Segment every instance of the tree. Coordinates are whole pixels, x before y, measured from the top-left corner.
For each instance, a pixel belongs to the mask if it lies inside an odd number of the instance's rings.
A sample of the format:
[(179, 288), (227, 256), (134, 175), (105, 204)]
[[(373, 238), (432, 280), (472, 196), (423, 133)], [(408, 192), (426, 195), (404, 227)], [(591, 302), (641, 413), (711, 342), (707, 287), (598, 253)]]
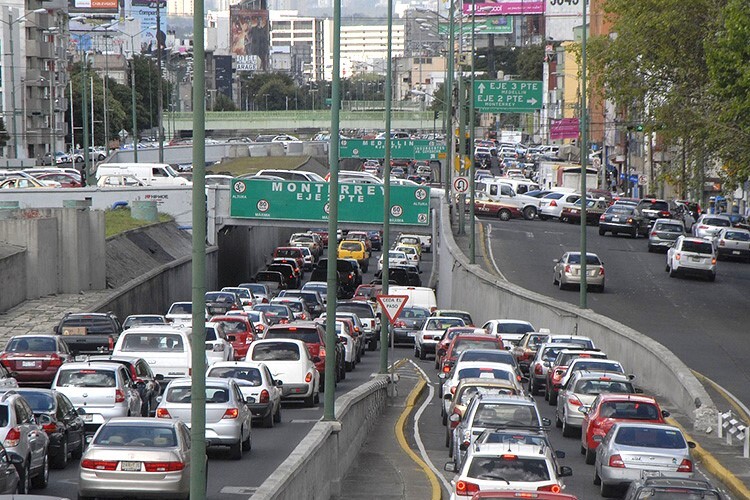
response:
[(221, 92), (217, 92), (215, 101), (213, 105), (213, 111), (235, 111), (236, 107), (234, 103), (231, 99)]
[(531, 45), (521, 49), (516, 61), (517, 66), (516, 71), (519, 79), (526, 80), (541, 81), (543, 73), (543, 63), (545, 55), (545, 49), (543, 45)]

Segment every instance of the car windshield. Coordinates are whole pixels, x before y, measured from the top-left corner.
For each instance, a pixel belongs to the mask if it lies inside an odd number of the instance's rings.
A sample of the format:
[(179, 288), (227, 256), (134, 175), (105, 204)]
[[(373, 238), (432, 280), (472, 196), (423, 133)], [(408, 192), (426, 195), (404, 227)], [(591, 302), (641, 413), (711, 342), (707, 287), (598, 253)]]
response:
[(507, 380), (513, 380), (514, 378), (513, 374), (509, 371), (487, 367), (468, 367), (458, 370), (457, 377), (458, 379), (473, 378), (487, 378)]
[(619, 363), (593, 360), (591, 361), (580, 361), (575, 363), (571, 369), (571, 371), (580, 371), (584, 370), (597, 371), (602, 371), (622, 373), (623, 370)]
[(523, 444), (526, 444), (536, 446), (549, 446), (549, 442), (543, 435), (519, 433), (516, 431), (498, 431), (500, 430), (486, 434), (485, 443)]
[(81, 369), (79, 370), (61, 370), (59, 374), (56, 385), (60, 387), (78, 387), (101, 388), (114, 388), (116, 385), (116, 377), (114, 370)]
[(284, 305), (276, 305), (264, 304), (255, 306), (256, 310), (265, 312), (267, 316), (278, 317), (278, 316), (287, 317), (289, 316), (289, 312), (288, 308)]
[(154, 332), (150, 333), (134, 333), (126, 334), (121, 346), (122, 352), (155, 352), (159, 351), (184, 352), (185, 347), (181, 335), (174, 333), (165, 333)]
[(686, 252), (690, 252), (704, 254), (713, 254), (713, 245), (708, 242), (700, 242), (689, 240), (685, 240), (682, 244), (682, 251)]
[(690, 488), (683, 488), (679, 486), (662, 486), (656, 487), (648, 485), (641, 488), (634, 500), (719, 500), (720, 498), (716, 492), (703, 490), (698, 490)]
[(579, 380), (573, 389), (573, 392), (577, 394), (596, 395), (603, 393), (634, 393), (634, 388), (630, 382), (618, 381), (613, 381), (605, 377), (597, 380)]
[(235, 378), (239, 386), (250, 386), (254, 387), (262, 385), (262, 378), (260, 370), (257, 368), (232, 366), (234, 367), (215, 367), (211, 368), (207, 376), (211, 377), (228, 378)]
[[(577, 253), (569, 254), (567, 264), (581, 264), (581, 255)], [(587, 265), (599, 265), (602, 263), (596, 255), (587, 254), (586, 261)]]
[(688, 447), (682, 435), (679, 431), (667, 428), (662, 429), (651, 427), (635, 427), (627, 426), (619, 429), (615, 438), (615, 443), (620, 445), (629, 446), (650, 448), (673, 449), (682, 449)]
[(669, 211), (669, 204), (664, 201), (652, 201), (643, 201), (638, 205), (639, 209), (662, 211)]
[[(189, 404), (191, 403), (191, 387), (188, 385), (181, 385), (171, 387), (167, 390), (166, 401), (170, 403)], [(206, 404), (221, 404), (229, 402), (229, 390), (227, 387), (215, 386), (205, 386), (206, 400)]]
[(342, 241), (340, 248), (341, 250), (352, 251), (361, 251), (362, 249), (362, 242), (345, 241), (343, 243)]
[(568, 338), (562, 337), (560, 338), (555, 338), (548, 341), (551, 343), (558, 343), (573, 344), (581, 346), (587, 349), (593, 349), (594, 345), (590, 339), (574, 338)]
[(681, 234), (684, 232), (682, 226), (678, 224), (668, 223), (657, 223), (654, 228), (655, 231), (660, 231), (664, 232)]
[(463, 320), (456, 318), (446, 318), (434, 317), (427, 320), (424, 328), (427, 330), (445, 330), (449, 328), (453, 327), (466, 326)]
[(404, 252), (398, 251), (400, 252), (395, 252), (391, 251), (388, 253), (389, 259), (401, 259), (405, 260), (406, 256)]
[(483, 361), (501, 363), (515, 365), (515, 359), (510, 351), (507, 351), (498, 346), (496, 351), (488, 351), (486, 346), (482, 345), (479, 350), (469, 349), (462, 353), (460, 359), (462, 362), (477, 361)]
[(265, 343), (254, 345), (252, 353), (252, 360), (257, 361), (298, 361), (302, 358), (298, 344), (286, 342), (263, 342)]
[(453, 348), (453, 354), (457, 356), (467, 350), (472, 349), (504, 349), (500, 342), (492, 338), (488, 338), (487, 340), (471, 339), (463, 339), (459, 337), (455, 342)]
[(415, 308), (405, 307), (399, 316), (399, 318), (404, 319), (413, 319), (418, 318), (423, 319), (429, 317), (430, 313), (428, 309)]
[(259, 294), (264, 295), (267, 293), (265, 288), (262, 284), (254, 283), (247, 283), (242, 285), (242, 288), (246, 288), (253, 292), (255, 294)]
[(215, 341), (219, 340), (216, 329), (215, 327), (206, 325), (205, 330), (205, 340), (208, 341)]
[(264, 338), (272, 339), (281, 338), (286, 338), (290, 339), (301, 340), (306, 343), (320, 343), (320, 336), (316, 328), (287, 327), (287, 328), (269, 330)]
[(123, 329), (131, 328), (135, 326), (144, 325), (163, 324), (167, 324), (164, 318), (160, 316), (131, 316), (126, 319), (123, 324)]
[(512, 395), (515, 391), (508, 387), (502, 386), (476, 386), (472, 385), (464, 388), (458, 393), (457, 400), (460, 404), (467, 405), (477, 394), (486, 395)]
[(57, 352), (56, 343), (54, 338), (25, 336), (21, 338), (16, 337), (9, 342), (5, 349), (6, 352), (14, 352), (18, 353), (25, 352)]
[(546, 342), (549, 336), (546, 334), (536, 334), (530, 336), (528, 342), (528, 346), (533, 348), (538, 346), (543, 343)]
[(280, 248), (275, 251), (275, 256), (280, 258), (285, 257), (292, 258), (296, 258), (300, 256), (301, 252), (299, 249), (284, 248)]
[(542, 458), (530, 457), (520, 457), (510, 454), (490, 457), (480, 456), (473, 457), (467, 473), (467, 477), (483, 480), (494, 480), (506, 482), (512, 481), (527, 482), (548, 481), (550, 476), (546, 460)]
[(226, 333), (231, 334), (240, 333), (244, 333), (248, 331), (247, 325), (245, 322), (241, 321), (222, 320), (216, 322), (223, 328)]
[(635, 208), (631, 205), (625, 204), (616, 204), (609, 207), (606, 211), (607, 214), (627, 215), (631, 215), (635, 212)]
[(561, 351), (569, 347), (549, 347), (544, 350), (541, 356), (543, 361), (554, 361), (559, 353)]
[(168, 315), (188, 315), (192, 314), (192, 303), (174, 303), (170, 308)]
[(205, 301), (208, 302), (222, 303), (227, 304), (231, 304), (235, 302), (235, 298), (234, 294), (229, 293), (215, 292), (210, 292), (205, 294)]
[(34, 413), (45, 413), (54, 411), (56, 407), (55, 398), (51, 393), (36, 391), (32, 391), (20, 389), (15, 390), (26, 400)]
[(282, 303), (288, 307), (294, 312), (302, 312), (303, 310), (303, 305), (302, 303), (298, 301), (284, 300), (280, 300), (277, 302)]
[(603, 418), (626, 419), (649, 420), (660, 420), (660, 415), (658, 409), (654, 404), (634, 401), (611, 401), (602, 403), (599, 413)]
[(725, 227), (730, 227), (731, 225), (730, 220), (721, 218), (714, 218), (706, 217), (700, 223), (712, 226)]
[(724, 239), (734, 241), (750, 241), (750, 232), (738, 231), (727, 231), (724, 235)]
[(526, 323), (498, 323), (497, 326), (497, 333), (508, 333), (521, 334), (526, 333), (533, 330), (532, 326)]
[(336, 308), (338, 312), (348, 312), (353, 313), (362, 318), (374, 318), (375, 316), (371, 307), (367, 304), (338, 303)]
[(243, 298), (252, 298), (249, 290), (245, 288), (234, 288), (230, 289), (224, 291), (235, 293), (238, 297)]
[(155, 447), (160, 448), (173, 447), (177, 446), (177, 440), (175, 431), (172, 426), (159, 426), (127, 424), (105, 424), (97, 434), (93, 445), (102, 446), (129, 447)]
[(503, 425), (514, 426), (538, 426), (539, 424), (533, 405), (528, 405), (492, 403), (487, 402), (479, 405), (474, 416), (473, 426), (480, 427), (490, 427)]

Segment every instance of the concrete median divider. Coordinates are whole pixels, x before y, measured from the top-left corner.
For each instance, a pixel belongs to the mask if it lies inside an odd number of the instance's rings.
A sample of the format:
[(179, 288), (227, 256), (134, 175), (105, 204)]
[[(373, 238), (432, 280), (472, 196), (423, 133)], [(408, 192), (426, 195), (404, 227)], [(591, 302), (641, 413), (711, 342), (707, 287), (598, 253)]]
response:
[(468, 311), (474, 318), (514, 318), (528, 320), (538, 328), (548, 328), (554, 333), (573, 333), (591, 337), (599, 348), (621, 362), (626, 369), (637, 375), (637, 384), (651, 393), (665, 398), (694, 422), (694, 430), (700, 433), (716, 423), (716, 408), (708, 393), (686, 365), (663, 345), (629, 327), (589, 310), (582, 310), (575, 306), (530, 291), (499, 278), (470, 263), (455, 241), (452, 233), (448, 205), (443, 204), (435, 223), (439, 225), (438, 278), (438, 306)]
[(386, 406), (389, 377), (385, 375), (378, 375), (368, 382), (336, 399), (336, 421), (319, 421), (288, 457), (251, 497), (252, 500), (298, 500), (302, 498), (312, 500), (327, 500), (341, 497), (340, 482), (353, 464), (357, 454), (371, 429)]

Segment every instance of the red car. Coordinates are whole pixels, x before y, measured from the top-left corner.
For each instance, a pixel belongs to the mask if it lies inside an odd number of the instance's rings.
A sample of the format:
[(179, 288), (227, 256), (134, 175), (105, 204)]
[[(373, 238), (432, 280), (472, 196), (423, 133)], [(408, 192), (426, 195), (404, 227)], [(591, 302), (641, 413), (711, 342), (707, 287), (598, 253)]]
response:
[(382, 289), (382, 285), (378, 284), (363, 284), (358, 286), (353, 295), (352, 300), (368, 301), (375, 302), (376, 300), (376, 296), (381, 293)]
[(292, 259), (295, 261), (298, 268), (303, 268), (305, 263), (304, 260), (304, 255), (302, 251), (299, 247), (277, 247), (273, 253), (273, 259)]
[(477, 328), (471, 328), (471, 333), (460, 333), (454, 337), (445, 353), (441, 358), (441, 368), (444, 373), (449, 373), (461, 353), (468, 349), (490, 349), (505, 350), (502, 339), (494, 335), (487, 334), (485, 329)]
[(607, 359), (606, 354), (598, 351), (590, 351), (574, 349), (568, 350), (559, 351), (557, 358), (552, 362), (547, 374), (545, 394), (545, 398), (551, 406), (557, 405), (557, 398), (560, 388), (562, 380), (566, 373), (571, 361), (576, 358), (581, 357)]
[(49, 387), (55, 377), (58, 370), (62, 364), (74, 360), (66, 344), (61, 340), (62, 336), (50, 335), (24, 335), (11, 337), (4, 350), (0, 355), (0, 362), (21, 386), (32, 386)]
[(665, 418), (669, 416), (669, 412), (661, 409), (656, 400), (652, 397), (642, 395), (606, 393), (598, 396), (584, 414), (581, 435), (581, 451), (586, 454), (586, 464), (594, 464), (598, 442), (594, 440), (594, 435), (604, 437), (615, 423), (622, 422), (665, 423)]
[(61, 187), (66, 188), (76, 188), (81, 187), (81, 182), (73, 176), (68, 174), (60, 173), (44, 173), (33, 176), (40, 181), (54, 181), (60, 183)]
[(513, 499), (525, 499), (548, 500), (578, 500), (578, 497), (571, 495), (559, 493), (543, 492), (538, 491), (534, 492), (524, 491), (509, 491), (480, 492), (476, 493), (472, 496), (471, 500), (490, 500)]
[(232, 345), (235, 355), (235, 360), (243, 360), (247, 353), (250, 344), (260, 336), (254, 325), (246, 315), (224, 315), (222, 316), (215, 316), (210, 319), (210, 322), (220, 323), (225, 331), (228, 340)]
[[(461, 326), (463, 327), (449, 327), (444, 333), (436, 346), (435, 367), (436, 369), (440, 369), (442, 365), (442, 358), (447, 351), (453, 339), (456, 335), (465, 333), (470, 334), (475, 333), (478, 329), (471, 327)], [(443, 356), (439, 355), (442, 349)]]
[(483, 192), (480, 191), (475, 193), (474, 210), (476, 216), (482, 215), (493, 216), (503, 221), (509, 220), (512, 218), (523, 218), (523, 214), (518, 206), (502, 201), (495, 199)]

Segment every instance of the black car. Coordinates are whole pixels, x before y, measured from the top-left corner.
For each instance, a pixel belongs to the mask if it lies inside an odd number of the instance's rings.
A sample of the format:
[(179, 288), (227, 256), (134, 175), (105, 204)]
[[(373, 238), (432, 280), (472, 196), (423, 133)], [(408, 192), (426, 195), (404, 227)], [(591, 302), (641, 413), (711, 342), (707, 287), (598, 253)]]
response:
[(50, 465), (55, 468), (62, 469), (67, 465), (69, 455), (76, 459), (81, 457), (85, 448), (84, 422), (70, 400), (63, 394), (58, 391), (47, 389), (18, 388), (13, 390), (21, 395), (27, 402), (31, 408), (37, 420), (49, 437), (49, 445), (48, 450)]
[(627, 234), (636, 239), (638, 235), (647, 236), (649, 229), (649, 221), (642, 215), (638, 209), (632, 206), (623, 204), (616, 204), (609, 207), (601, 216), (599, 222), (599, 235), (605, 235), (607, 231), (615, 235), (622, 233)]
[(277, 295), (280, 290), (287, 288), (286, 281), (283, 274), (277, 271), (260, 271), (253, 277), (253, 282), (266, 285), (269, 291), (269, 300)]
[(397, 269), (404, 269), (407, 273), (408, 281), (407, 285), (410, 286), (422, 287), (422, 281), (420, 275), (422, 272), (417, 266), (411, 265), (404, 265), (402, 266), (391, 266), (390, 271)]
[(372, 230), (367, 232), (369, 238), (371, 243), (372, 250), (377, 251), (382, 250), (382, 235), (380, 231), (376, 230)]
[(325, 312), (326, 306), (324, 301), (319, 292), (310, 290), (311, 291), (303, 290), (284, 290), (278, 295), (281, 297), (298, 297), (304, 300), (313, 318), (316, 318)]
[(664, 200), (646, 198), (641, 200), (636, 207), (636, 208), (651, 225), (656, 219), (663, 218), (673, 218), (673, 214), (676, 208), (669, 202)]
[(159, 379), (155, 376), (148, 363), (144, 359), (136, 357), (120, 356), (90, 356), (89, 361), (99, 361), (117, 363), (126, 367), (132, 381), (142, 400), (141, 416), (146, 417), (154, 416), (159, 402), (158, 397), (163, 389), (159, 381), (164, 379), (160, 374)]
[(288, 323), (294, 321), (294, 315), (292, 310), (285, 304), (261, 304), (254, 306), (253, 310), (264, 312), (269, 325), (274, 325), (284, 323)]
[[(410, 280), (413, 281), (412, 273), (406, 269), (401, 267), (394, 267), (389, 268), (388, 280), (389, 284), (395, 284), (401, 286), (410, 286)], [(381, 280), (380, 282), (382, 283), (382, 271), (375, 272), (375, 277)]]
[(689, 479), (662, 477), (646, 477), (631, 483), (623, 500), (635, 500), (649, 498), (668, 498), (672, 500), (678, 500), (683, 499), (687, 500), (699, 498), (703, 499), (720, 500), (725, 498), (716, 488), (707, 481), (696, 479)]
[[(338, 280), (341, 296), (340, 298), (348, 298), (352, 297), (357, 288), (362, 282), (362, 275), (359, 266), (355, 260), (345, 259), (337, 259), (337, 268)], [(327, 271), (328, 259), (324, 258), (319, 260), (310, 278), (311, 281), (327, 281)]]
[(123, 329), (121, 323), (112, 312), (105, 313), (66, 313), (54, 330), (54, 334), (61, 335), (68, 348), (73, 355), (84, 354), (96, 354), (111, 353), (118, 338)]
[(206, 292), (204, 296), (207, 311), (211, 315), (222, 315), (231, 310), (242, 310), (243, 308), (241, 301), (237, 295), (233, 292), (214, 291), (210, 292)]
[(412, 306), (405, 306), (395, 321), (392, 328), (394, 344), (403, 344), (401, 343), (413, 344), (415, 335), (423, 326), (427, 318), (430, 317), (430, 311), (428, 308)]
[(291, 264), (275, 263), (267, 266), (265, 270), (268, 271), (275, 271), (281, 273), (285, 281), (285, 288), (292, 289), (298, 289), (301, 285), (301, 278), (295, 273), (295, 269)]

